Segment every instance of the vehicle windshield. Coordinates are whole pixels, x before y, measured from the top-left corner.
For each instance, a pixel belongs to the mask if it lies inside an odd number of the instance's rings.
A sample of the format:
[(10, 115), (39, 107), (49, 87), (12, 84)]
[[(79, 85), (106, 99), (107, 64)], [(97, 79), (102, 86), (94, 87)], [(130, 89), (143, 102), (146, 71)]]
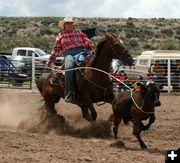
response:
[(119, 60), (115, 59), (113, 59), (111, 63), (112, 68), (113, 72), (117, 71), (118, 69), (119, 71), (124, 69), (123, 65)]
[(43, 51), (44, 50), (39, 49), (35, 49), (35, 51), (39, 56), (43, 56), (48, 54)]

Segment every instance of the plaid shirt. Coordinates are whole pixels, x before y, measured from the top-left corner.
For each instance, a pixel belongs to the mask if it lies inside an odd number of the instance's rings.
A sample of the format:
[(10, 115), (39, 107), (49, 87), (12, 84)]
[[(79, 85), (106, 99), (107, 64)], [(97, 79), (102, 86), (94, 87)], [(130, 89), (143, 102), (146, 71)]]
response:
[(55, 61), (60, 51), (63, 53), (73, 48), (81, 47), (85, 47), (85, 48), (89, 49), (92, 44), (93, 44), (84, 33), (78, 30), (74, 30), (73, 32), (69, 33), (65, 31), (59, 33), (56, 38), (55, 44), (51, 53), (51, 55), (48, 61), (48, 65)]

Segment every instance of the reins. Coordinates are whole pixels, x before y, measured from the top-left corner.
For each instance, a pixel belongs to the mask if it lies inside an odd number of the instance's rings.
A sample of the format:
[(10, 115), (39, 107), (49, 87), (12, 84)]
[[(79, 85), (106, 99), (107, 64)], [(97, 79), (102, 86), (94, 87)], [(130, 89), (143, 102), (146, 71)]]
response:
[(52, 68), (48, 67), (49, 70), (50, 68), (53, 72), (57, 73), (61, 73), (71, 71), (83, 69), (89, 69), (101, 72), (109, 76), (115, 80), (119, 82), (129, 89), (132, 89), (130, 87), (120, 80), (107, 72), (103, 70), (97, 68), (91, 67), (78, 67), (66, 70), (63, 70), (61, 69), (63, 65), (61, 66), (55, 66)]

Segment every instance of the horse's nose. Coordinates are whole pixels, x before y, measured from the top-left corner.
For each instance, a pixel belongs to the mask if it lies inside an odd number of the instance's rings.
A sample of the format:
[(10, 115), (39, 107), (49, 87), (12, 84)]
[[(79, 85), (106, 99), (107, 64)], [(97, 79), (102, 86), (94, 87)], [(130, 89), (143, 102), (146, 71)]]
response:
[(134, 66), (134, 61), (136, 61), (132, 59), (134, 58), (130, 57), (127, 59), (127, 63), (130, 67), (133, 66)]
[(135, 66), (135, 60), (133, 58), (132, 63), (132, 65)]

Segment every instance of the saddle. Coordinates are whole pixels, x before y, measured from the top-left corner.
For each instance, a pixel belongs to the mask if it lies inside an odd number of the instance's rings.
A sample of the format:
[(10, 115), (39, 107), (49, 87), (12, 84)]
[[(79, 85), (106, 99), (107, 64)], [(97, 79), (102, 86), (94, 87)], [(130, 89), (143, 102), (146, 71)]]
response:
[(82, 67), (86, 65), (92, 56), (94, 54), (90, 51), (86, 50), (85, 52), (82, 52), (75, 55), (74, 58), (76, 62), (76, 67)]
[[(88, 63), (90, 59), (93, 55), (93, 52), (87, 50), (84, 52), (79, 53), (74, 56), (75, 62), (75, 67), (85, 67), (87, 63)], [(51, 84), (56, 85), (63, 85), (65, 80), (64, 75), (63, 73), (58, 73), (54, 75), (51, 79), (51, 81), (50, 79)], [(79, 77), (78, 73), (77, 72), (76, 74), (77, 70), (75, 70), (75, 82)], [(64, 70), (64, 66), (63, 65), (62, 70)]]

